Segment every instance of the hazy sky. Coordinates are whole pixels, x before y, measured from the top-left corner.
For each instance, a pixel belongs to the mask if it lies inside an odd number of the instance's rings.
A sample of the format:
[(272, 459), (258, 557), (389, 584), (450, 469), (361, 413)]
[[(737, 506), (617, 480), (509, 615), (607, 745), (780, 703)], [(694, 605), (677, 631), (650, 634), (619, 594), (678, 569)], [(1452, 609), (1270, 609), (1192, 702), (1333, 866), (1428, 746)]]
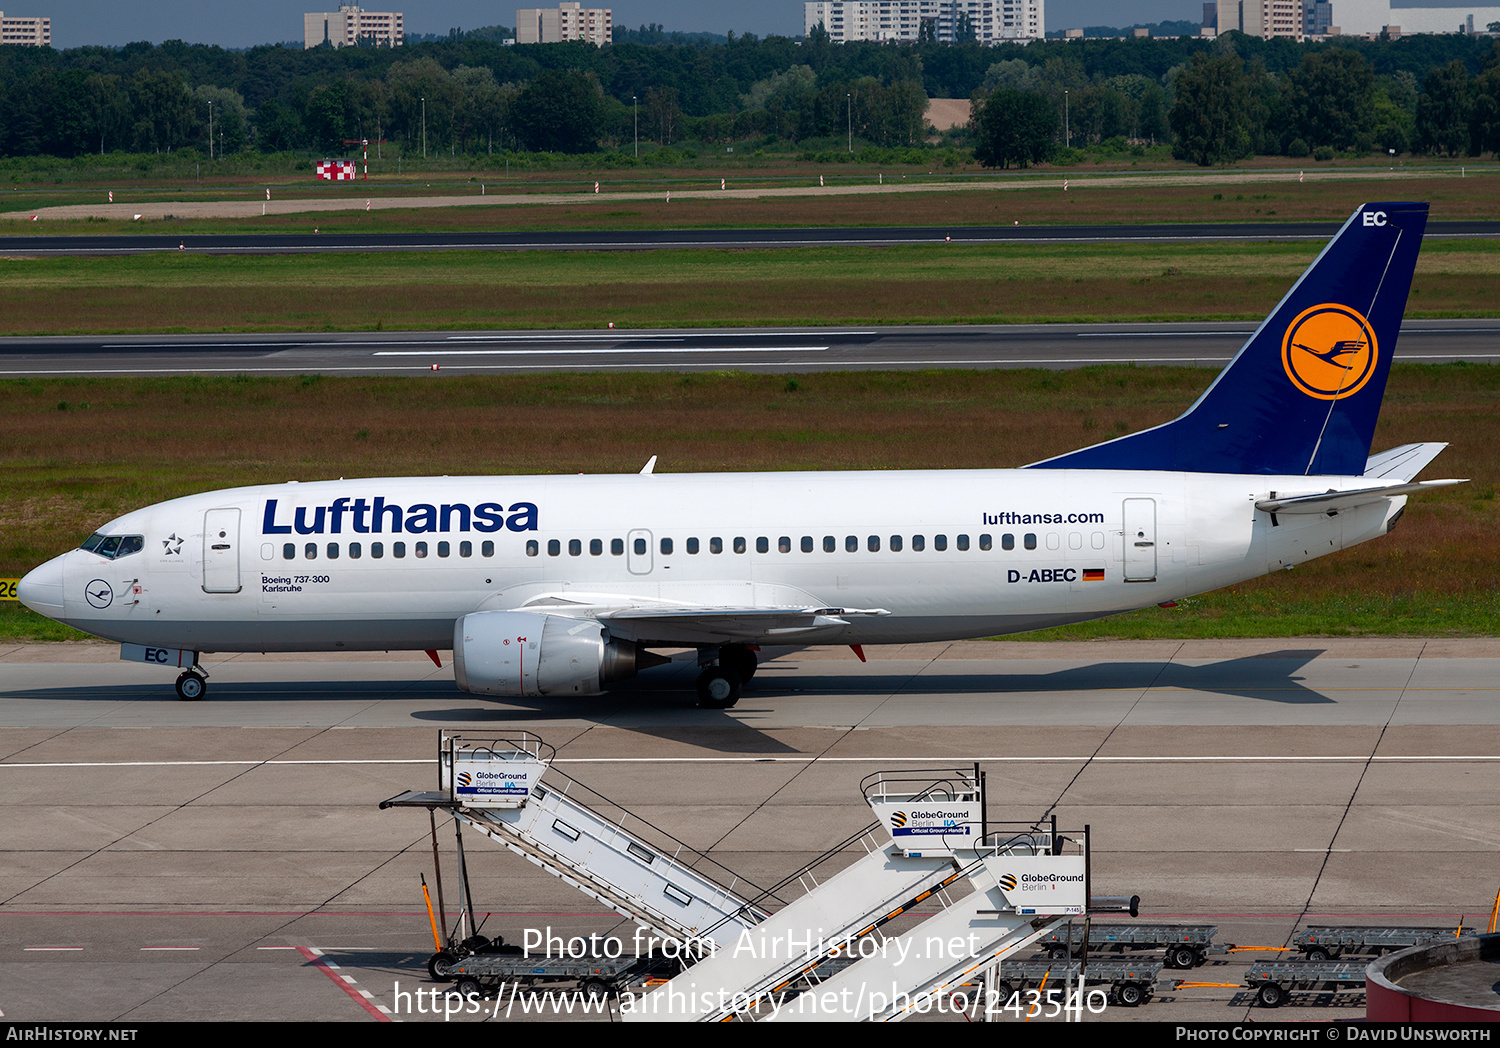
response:
[[(12, 16), (50, 16), (55, 47), (68, 48), (89, 44), (119, 45), (142, 39), (154, 42), (170, 39), (237, 47), (302, 39), (302, 14), (316, 6), (303, 0), (262, 0), (252, 3), (158, 0), (149, 4), (117, 0), (0, 0), (0, 8)], [(623, 0), (612, 4), (615, 24), (634, 28), (654, 21), (671, 30), (801, 35), (803, 3), (787, 0), (746, 4), (740, 0)], [(1097, 24), (1118, 25), (1174, 19), (1201, 19), (1201, 0), (1046, 0), (1046, 22), (1048, 30)], [(403, 10), (408, 33), (442, 33), (455, 26), (468, 29), (493, 24), (515, 25), (515, 8), (473, 0), (431, 0), (418, 4), (372, 0), (361, 5), (371, 10)], [(547, 0), (522, 0), (534, 7)], [(336, 1), (317, 9), (337, 9)]]

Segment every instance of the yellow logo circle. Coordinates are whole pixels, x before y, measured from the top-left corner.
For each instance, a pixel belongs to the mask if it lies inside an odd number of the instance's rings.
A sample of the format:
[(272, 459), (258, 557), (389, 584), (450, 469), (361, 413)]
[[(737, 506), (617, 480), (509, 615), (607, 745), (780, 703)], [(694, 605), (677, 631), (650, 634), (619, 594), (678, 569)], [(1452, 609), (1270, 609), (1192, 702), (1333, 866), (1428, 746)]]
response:
[(1352, 308), (1339, 304), (1327, 303), (1312, 307), (1299, 314), (1289, 326), (1283, 339), (1282, 358), (1284, 369), (1294, 385), (1307, 395), (1321, 400), (1339, 400), (1358, 392), (1373, 373), (1378, 357), (1377, 340), (1365, 317)]

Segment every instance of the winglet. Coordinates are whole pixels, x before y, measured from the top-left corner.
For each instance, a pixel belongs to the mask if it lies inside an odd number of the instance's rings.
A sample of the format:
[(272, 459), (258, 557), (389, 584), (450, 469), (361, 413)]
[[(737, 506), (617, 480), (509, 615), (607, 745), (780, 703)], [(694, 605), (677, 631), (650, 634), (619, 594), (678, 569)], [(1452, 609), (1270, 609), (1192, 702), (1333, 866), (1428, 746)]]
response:
[(657, 455), (652, 455), (643, 468), (639, 471), (640, 475), (649, 475), (653, 473), (654, 467), (657, 461)]
[(1375, 203), (1360, 206), (1197, 402), (1176, 421), (1034, 464), (1031, 468), (1141, 470), (1246, 474), (1359, 476), (1364, 473), (1429, 209), (1422, 203)]

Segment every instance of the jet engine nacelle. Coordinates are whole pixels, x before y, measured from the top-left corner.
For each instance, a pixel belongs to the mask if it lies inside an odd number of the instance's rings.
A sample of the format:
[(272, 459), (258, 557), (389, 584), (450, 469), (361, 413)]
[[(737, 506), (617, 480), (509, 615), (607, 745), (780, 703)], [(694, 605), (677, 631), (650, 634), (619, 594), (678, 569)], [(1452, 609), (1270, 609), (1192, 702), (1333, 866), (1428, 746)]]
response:
[(610, 638), (605, 627), (597, 621), (526, 612), (488, 611), (468, 615), (456, 621), (453, 646), (455, 678), (459, 688), (477, 694), (511, 697), (599, 694), (605, 683), (634, 675), (649, 660), (665, 661), (642, 651), (645, 660), (639, 660), (635, 643)]

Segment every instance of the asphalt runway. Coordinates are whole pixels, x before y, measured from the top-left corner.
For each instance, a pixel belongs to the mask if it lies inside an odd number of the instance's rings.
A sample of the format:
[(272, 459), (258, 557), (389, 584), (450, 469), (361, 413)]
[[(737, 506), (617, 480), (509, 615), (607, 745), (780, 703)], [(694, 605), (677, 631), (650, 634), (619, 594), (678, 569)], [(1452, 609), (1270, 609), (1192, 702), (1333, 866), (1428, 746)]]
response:
[[(1243, 226), (1029, 226), (933, 228), (913, 227), (866, 228), (706, 229), (587, 231), (516, 231), (357, 234), (340, 232), (275, 234), (10, 236), (0, 241), (7, 253), (22, 256), (99, 256), (173, 252), (228, 254), (383, 253), (425, 251), (634, 251), (676, 249), (755, 249), (827, 246), (885, 246), (940, 243), (985, 244), (1012, 242), (1041, 243), (1110, 243), (1330, 239), (1339, 223), (1262, 224)], [(1444, 233), (1451, 237), (1500, 236), (1500, 223), (1455, 223), (1459, 228)]]
[[(395, 374), (439, 371), (466, 373), (746, 370), (794, 373), (843, 370), (978, 369), (1023, 367), (1068, 368), (1117, 363), (1223, 366), (1255, 329), (1247, 321), (1154, 324), (1035, 325), (613, 330), (110, 336), (0, 339), (0, 376), (207, 374)], [(1500, 361), (1500, 319), (1406, 320), (1396, 360), (1431, 363)]]
[[(1030, 243), (1147, 243), (1158, 242), (1328, 240), (1340, 229), (1340, 222), (1126, 224), (1122, 225), (1079, 225), (829, 228), (656, 229), (605, 231), (513, 231), (406, 233), (281, 233), (255, 234), (2, 236), (0, 247), (6, 254), (22, 256), (76, 255), (101, 256), (177, 251), (217, 254), (276, 254), (439, 251), (615, 251), (678, 249), (755, 249), (824, 246), (885, 246), (950, 242), (959, 244)], [(1435, 239), (1495, 238), (1500, 235), (1500, 221), (1430, 221), (1424, 236)]]
[[(1362, 1017), (1362, 994), (1299, 994), (1274, 1014), (1255, 1007), (1239, 980), (1247, 966), (1309, 923), (1475, 924), (1486, 919), (1500, 876), (1500, 808), (1493, 788), (1500, 756), (1500, 640), (1302, 639), (1210, 642), (967, 643), (870, 649), (863, 665), (843, 648), (773, 653), (733, 711), (694, 709), (691, 661), (674, 661), (601, 698), (497, 702), (463, 694), (424, 655), (207, 658), (211, 690), (199, 704), (176, 701), (169, 673), (119, 661), (110, 645), (40, 645), (0, 649), (0, 853), (0, 1009), (8, 1021), (207, 1019), (433, 1020), (410, 991), (434, 988), (423, 968), (432, 948), (418, 878), (434, 882), (428, 820), (420, 810), (377, 810), (388, 796), (434, 786), (437, 728), (460, 729), (475, 739), (530, 729), (558, 748), (558, 768), (758, 884), (769, 883), (870, 821), (857, 784), (873, 770), (972, 766), (986, 770), (993, 820), (1030, 820), (1056, 813), (1062, 826), (1091, 825), (1095, 893), (1140, 895), (1147, 920), (1217, 924), (1219, 940), (1262, 950), (1221, 956), (1186, 976), (1201, 985), (1168, 991), (1138, 1010), (1112, 1006), (1097, 1020), (1324, 1020)], [(631, 934), (613, 914), (514, 855), (470, 840), (470, 882), (489, 934)], [(440, 823), (449, 906), (453, 894), (452, 829)]]

